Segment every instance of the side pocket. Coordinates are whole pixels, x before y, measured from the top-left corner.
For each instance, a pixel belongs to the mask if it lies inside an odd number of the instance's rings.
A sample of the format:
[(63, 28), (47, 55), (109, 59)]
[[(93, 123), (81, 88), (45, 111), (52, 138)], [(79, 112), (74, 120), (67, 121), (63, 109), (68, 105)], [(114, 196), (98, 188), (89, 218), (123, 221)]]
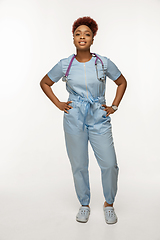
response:
[(70, 109), (69, 108), (68, 113), (64, 112), (63, 123), (64, 131), (69, 133), (71, 134), (75, 134), (78, 130), (78, 108), (74, 107)]
[(107, 115), (107, 111), (104, 111), (105, 107), (104, 108), (101, 104), (100, 109), (102, 112), (102, 118), (107, 118), (106, 115)]

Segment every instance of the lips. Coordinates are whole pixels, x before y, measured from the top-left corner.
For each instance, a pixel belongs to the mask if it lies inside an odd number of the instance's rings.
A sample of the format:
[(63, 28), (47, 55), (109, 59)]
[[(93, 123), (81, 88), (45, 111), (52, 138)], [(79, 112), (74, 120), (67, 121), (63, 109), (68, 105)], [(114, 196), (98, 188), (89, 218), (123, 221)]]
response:
[(87, 43), (84, 41), (80, 41), (79, 44), (81, 45), (85, 45)]

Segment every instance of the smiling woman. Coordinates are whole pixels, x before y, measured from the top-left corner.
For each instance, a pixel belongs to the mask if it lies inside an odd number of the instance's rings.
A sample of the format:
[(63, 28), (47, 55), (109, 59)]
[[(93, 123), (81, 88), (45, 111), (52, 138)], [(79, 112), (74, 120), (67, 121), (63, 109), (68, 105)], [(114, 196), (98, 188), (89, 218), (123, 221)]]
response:
[[(90, 47), (93, 43), (93, 34), (91, 30), (88, 26), (84, 25), (80, 25), (79, 28), (78, 26), (74, 33), (74, 45), (76, 46), (78, 58), (76, 55), (76, 59), (80, 61), (80, 62), (87, 61), (88, 61), (88, 57), (91, 58), (91, 54), (89, 57), (88, 55), (86, 60), (85, 58), (86, 56), (86, 52)], [(84, 54), (82, 56), (82, 49)]]
[[(79, 36), (84, 33), (80, 30), (75, 31), (78, 32), (74, 34), (76, 35), (74, 36)], [(78, 42), (81, 46), (85, 45), (87, 42), (82, 40)], [(89, 33), (85, 33), (90, 31), (84, 31), (85, 36), (88, 37), (86, 36), (90, 37), (91, 34)], [(79, 31), (81, 33), (78, 33)]]
[[(113, 114), (117, 110), (126, 88), (126, 81), (117, 66), (108, 58), (95, 53), (90, 53), (90, 48), (94, 41), (94, 37), (97, 33), (98, 27), (97, 23), (90, 17), (84, 17), (76, 20), (73, 25), (72, 29), (73, 37), (73, 42), (76, 48), (77, 55), (73, 54), (66, 58), (60, 60), (44, 77), (40, 83), (42, 89), (49, 98), (60, 110), (64, 111), (63, 126), (64, 128), (66, 148), (72, 169), (76, 193), (81, 206), (76, 216), (76, 220), (80, 222), (87, 222), (90, 214), (90, 209), (89, 205), (90, 201), (90, 191), (88, 165), (89, 164), (88, 151), (88, 142), (90, 141), (98, 163), (101, 169), (103, 190), (105, 201), (103, 206), (105, 221), (112, 224), (117, 222), (117, 217), (113, 207), (113, 205), (117, 191), (117, 182), (119, 169), (115, 152), (112, 134), (111, 119), (109, 115)], [(69, 93), (69, 97), (67, 102), (60, 102), (51, 89), (51, 87), (54, 83), (59, 81), (61, 79), (66, 82), (66, 88)], [(108, 77), (116, 83), (117, 87), (116, 95), (111, 106), (106, 106), (105, 94), (106, 84), (106, 77)]]
[[(90, 47), (93, 43), (94, 39), (94, 37), (97, 33), (98, 28), (98, 24), (92, 19), (89, 17), (84, 17), (78, 19), (74, 22), (72, 27), (72, 31), (74, 38), (74, 45), (75, 45), (77, 50), (77, 54), (76, 59), (82, 62), (88, 61), (88, 57), (90, 61), (91, 55), (89, 51), (88, 53), (88, 51)], [(79, 46), (83, 46), (84, 48), (79, 48)], [(83, 49), (83, 53), (81, 50)], [(86, 58), (87, 56), (87, 60)]]

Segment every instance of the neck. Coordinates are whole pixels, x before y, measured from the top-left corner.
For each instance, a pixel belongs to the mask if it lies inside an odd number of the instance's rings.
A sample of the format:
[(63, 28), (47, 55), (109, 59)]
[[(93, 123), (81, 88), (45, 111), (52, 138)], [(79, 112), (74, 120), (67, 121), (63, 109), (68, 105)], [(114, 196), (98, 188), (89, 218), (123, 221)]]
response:
[(85, 61), (89, 61), (91, 59), (92, 55), (90, 52), (90, 50), (79, 51), (77, 48), (77, 50), (76, 59), (82, 62)]

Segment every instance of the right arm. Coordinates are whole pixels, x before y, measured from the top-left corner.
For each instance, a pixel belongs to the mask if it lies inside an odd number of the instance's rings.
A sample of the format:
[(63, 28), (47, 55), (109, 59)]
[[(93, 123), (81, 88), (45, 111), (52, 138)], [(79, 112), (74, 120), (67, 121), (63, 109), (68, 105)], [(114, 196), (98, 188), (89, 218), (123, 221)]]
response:
[(67, 109), (68, 110), (73, 107), (68, 104), (72, 102), (73, 101), (64, 102), (60, 102), (58, 98), (56, 97), (51, 88), (51, 86), (56, 82), (54, 82), (49, 78), (47, 74), (42, 78), (41, 82), (40, 80), (40, 85), (43, 91), (46, 95), (55, 105), (57, 107), (61, 110), (66, 112), (67, 113), (68, 113)]

